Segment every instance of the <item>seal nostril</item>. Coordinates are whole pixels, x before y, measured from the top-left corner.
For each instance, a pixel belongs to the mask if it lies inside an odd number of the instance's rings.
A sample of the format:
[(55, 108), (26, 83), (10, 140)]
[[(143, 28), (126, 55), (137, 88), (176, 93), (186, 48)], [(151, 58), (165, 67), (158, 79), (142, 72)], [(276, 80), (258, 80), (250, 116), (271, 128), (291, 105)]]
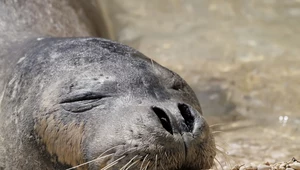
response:
[(158, 117), (162, 125), (169, 133), (173, 135), (173, 132), (169, 117), (167, 115), (163, 110), (157, 107), (152, 107), (152, 109), (154, 112)]
[(194, 127), (194, 119), (195, 119), (191, 112), (189, 108), (186, 104), (178, 104), (178, 109), (179, 107), (180, 112), (184, 119), (184, 121), (187, 127), (189, 132), (192, 132)]

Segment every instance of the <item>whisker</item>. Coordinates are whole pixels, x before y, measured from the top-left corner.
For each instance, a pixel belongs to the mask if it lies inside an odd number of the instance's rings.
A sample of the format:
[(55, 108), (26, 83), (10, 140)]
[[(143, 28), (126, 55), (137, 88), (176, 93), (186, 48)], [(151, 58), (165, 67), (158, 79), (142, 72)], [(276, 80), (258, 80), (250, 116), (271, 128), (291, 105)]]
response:
[(150, 162), (149, 160), (145, 167), (145, 170), (147, 170), (150, 163)]
[(140, 167), (140, 170), (144, 169), (142, 168), (145, 161), (149, 154), (147, 154), (144, 158)]
[(226, 124), (224, 123), (215, 123), (217, 124), (213, 124), (208, 127), (212, 128), (218, 126), (222, 126)]
[(153, 59), (149, 59), (151, 60), (153, 70), (155, 70), (154, 66)]
[(217, 165), (217, 161), (214, 160), (214, 164), (213, 167), (218, 170), (219, 169)]
[(132, 148), (130, 149), (129, 149), (120, 154), (117, 155), (119, 156), (124, 155), (124, 154), (136, 149), (137, 148)]
[(155, 164), (155, 170), (157, 170), (157, 155), (156, 153)]
[(223, 131), (213, 131), (212, 134), (221, 133), (223, 133)]
[(126, 157), (125, 155), (119, 158), (107, 165), (103, 168), (100, 170), (106, 170), (117, 164), (119, 160), (120, 160)]
[(215, 149), (219, 152), (226, 152), (224, 148), (218, 145), (216, 145)]
[(160, 163), (160, 164), (163, 169), (164, 170), (166, 169), (164, 167), (163, 164)]
[(216, 148), (215, 149), (219, 155), (223, 157), (226, 165), (230, 165), (228, 166), (232, 167), (232, 161), (234, 162), (231, 156), (229, 155), (228, 154), (226, 150), (226, 149), (223, 148), (223, 147), (216, 145)]
[(218, 153), (223, 154), (227, 156), (229, 156), (225, 150), (226, 149), (219, 147), (217, 147), (215, 148)]
[[(230, 146), (227, 142), (221, 141), (223, 142), (217, 142), (216, 145), (218, 147), (224, 150), (226, 150), (223, 148), (225, 147), (228, 146), (226, 147)], [(224, 147), (223, 146), (220, 145), (224, 145)]]
[(165, 155), (169, 163), (171, 163), (170, 159), (169, 158), (169, 157), (165, 151)]
[(128, 162), (128, 163), (123, 166), (120, 170), (124, 170), (135, 158), (139, 155), (134, 156), (132, 159), (131, 158)]
[(127, 170), (138, 162), (140, 161), (138, 160), (135, 161), (129, 166), (124, 170)]
[(220, 166), (222, 170), (224, 170), (222, 165), (218, 159), (216, 158), (214, 158), (218, 163)]
[(76, 166), (74, 166), (70, 168), (69, 168), (65, 170), (70, 170), (75, 169), (82, 166), (86, 165), (99, 160), (103, 158), (105, 158), (114, 154), (108, 154), (110, 155), (106, 155), (104, 156), (99, 158), (99, 157), (90, 161), (80, 164)]
[(229, 156), (231, 155), (229, 155), (224, 151), (220, 150), (216, 148), (216, 149), (220, 155), (221, 156), (224, 158), (225, 164), (226, 165), (228, 166), (228, 164), (231, 168), (232, 166), (232, 158)]
[(70, 170), (75, 169), (82, 166), (86, 165), (101, 159), (103, 158), (107, 158), (105, 157), (110, 156), (114, 154), (110, 154), (103, 157), (101, 156), (103, 155), (109, 151), (119, 146), (114, 146), (116, 147), (113, 147), (109, 149), (108, 149), (101, 154), (96, 158), (90, 161), (88, 161), (84, 163), (80, 164), (76, 166), (74, 166), (70, 168), (69, 168), (65, 170)]

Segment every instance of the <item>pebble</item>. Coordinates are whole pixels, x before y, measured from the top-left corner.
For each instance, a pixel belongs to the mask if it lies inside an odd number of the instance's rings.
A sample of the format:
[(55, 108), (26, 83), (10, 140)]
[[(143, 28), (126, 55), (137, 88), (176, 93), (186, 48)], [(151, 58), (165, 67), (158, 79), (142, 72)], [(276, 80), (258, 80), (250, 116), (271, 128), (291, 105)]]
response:
[(294, 157), (291, 161), (287, 162), (280, 162), (272, 164), (271, 164), (268, 162), (261, 164), (258, 165), (256, 164), (251, 163), (250, 165), (238, 165), (234, 166), (231, 170), (300, 170), (300, 161), (297, 161)]
[(257, 170), (272, 170), (272, 167), (268, 165), (260, 164), (262, 165), (258, 165)]
[(256, 166), (248, 165), (244, 166), (246, 165), (242, 166), (238, 169), (241, 170), (257, 170), (257, 167)]
[(300, 163), (298, 162), (294, 162), (290, 164), (289, 163), (289, 167), (290, 167), (296, 170), (300, 170)]

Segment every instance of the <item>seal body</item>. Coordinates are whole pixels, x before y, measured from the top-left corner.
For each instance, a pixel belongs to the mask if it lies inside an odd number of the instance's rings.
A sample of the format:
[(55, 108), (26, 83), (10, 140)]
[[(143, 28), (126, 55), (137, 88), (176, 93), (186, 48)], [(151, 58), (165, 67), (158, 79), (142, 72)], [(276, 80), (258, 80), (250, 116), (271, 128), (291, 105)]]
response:
[(5, 87), (2, 93), (0, 112), (1, 141), (0, 158), (4, 169), (65, 169), (69, 168), (86, 169), (162, 169), (187, 169), (194, 170), (211, 168), (215, 154), (215, 147), (214, 140), (207, 124), (203, 117), (199, 103), (194, 93), (184, 80), (175, 73), (161, 66), (137, 51), (127, 46), (107, 40), (98, 38), (37, 38), (24, 42), (23, 48), (12, 54), (19, 59), (6, 80), (2, 83)]

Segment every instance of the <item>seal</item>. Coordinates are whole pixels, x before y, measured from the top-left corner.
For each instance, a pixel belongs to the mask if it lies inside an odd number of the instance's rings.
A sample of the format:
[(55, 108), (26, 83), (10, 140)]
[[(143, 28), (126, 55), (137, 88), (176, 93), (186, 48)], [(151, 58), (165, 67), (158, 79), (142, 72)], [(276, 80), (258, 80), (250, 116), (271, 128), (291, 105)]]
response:
[(0, 121), (2, 144), (5, 148), (1, 152), (4, 169), (33, 169), (37, 170), (64, 169), (88, 169), (93, 170), (104, 169), (154, 169), (177, 170), (190, 170), (209, 169), (213, 164), (216, 149), (214, 139), (208, 125), (203, 117), (200, 105), (193, 91), (180, 76), (155, 62), (133, 48), (114, 42), (99, 38), (39, 38), (26, 41), (16, 52), (7, 54), (19, 58), (16, 65), (6, 80), (0, 105)]

